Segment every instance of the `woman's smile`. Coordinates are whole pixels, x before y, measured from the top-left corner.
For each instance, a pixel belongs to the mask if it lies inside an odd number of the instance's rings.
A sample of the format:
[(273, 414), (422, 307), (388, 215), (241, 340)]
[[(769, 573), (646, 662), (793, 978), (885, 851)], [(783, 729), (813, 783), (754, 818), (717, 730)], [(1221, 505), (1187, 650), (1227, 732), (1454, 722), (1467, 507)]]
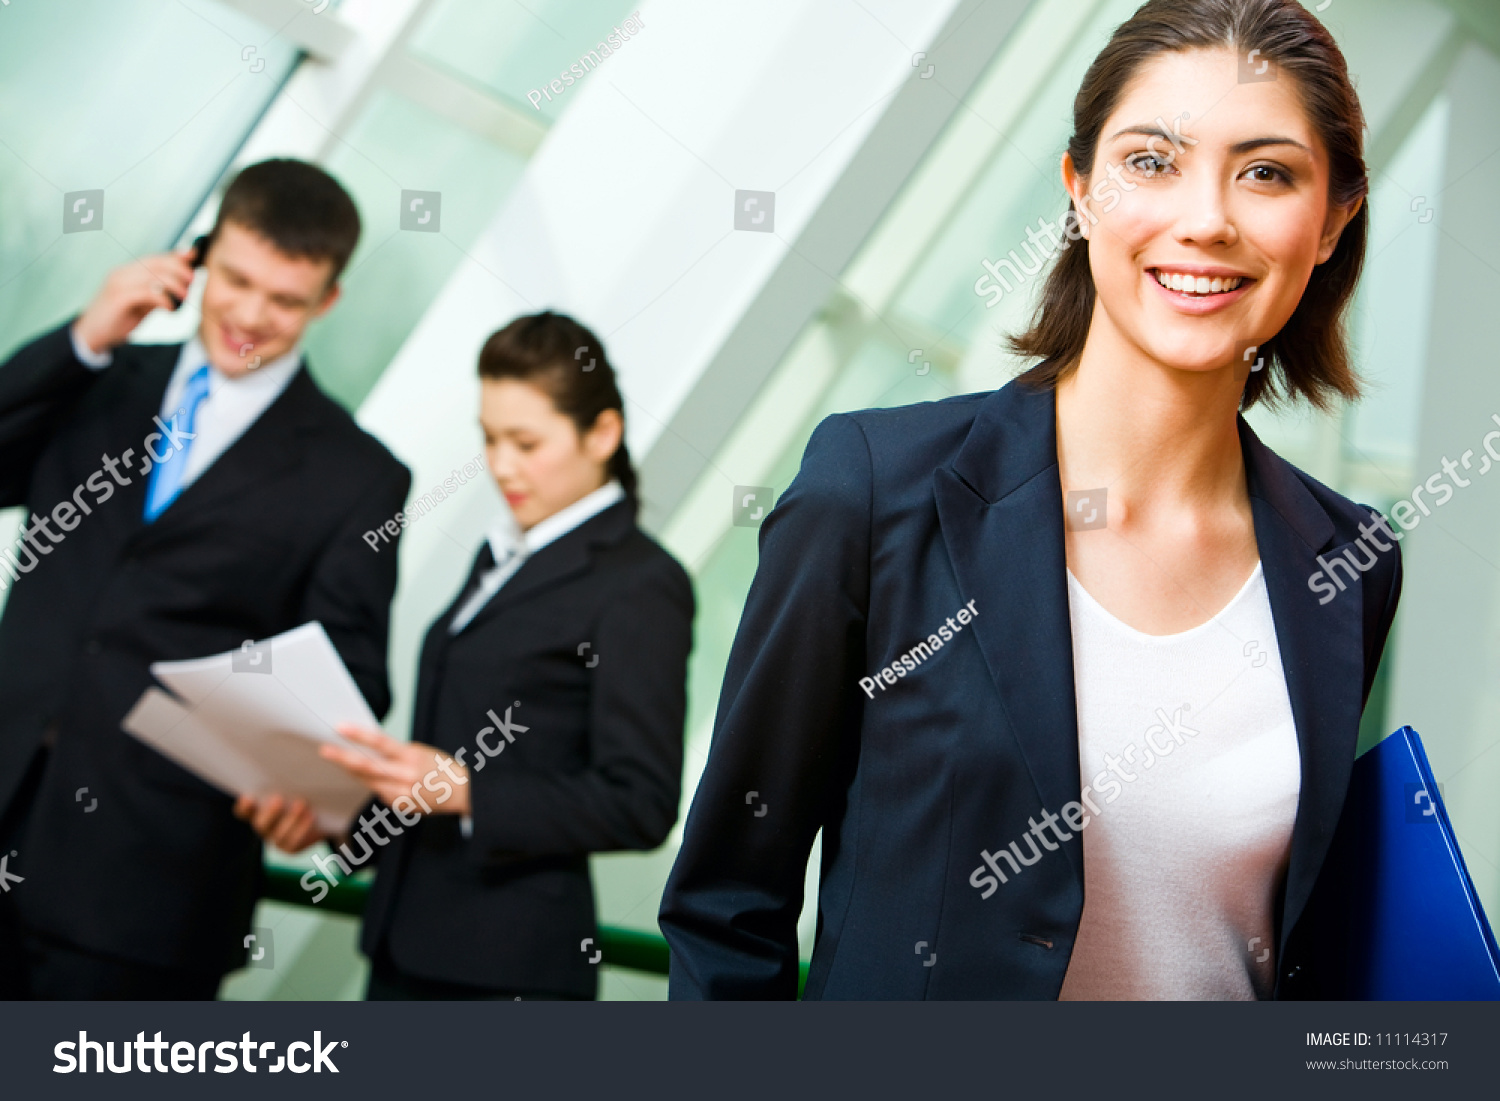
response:
[(1226, 269), (1172, 266), (1146, 268), (1145, 275), (1155, 286), (1157, 293), (1176, 311), (1196, 316), (1218, 312), (1240, 301), (1256, 285), (1256, 280), (1246, 275)]

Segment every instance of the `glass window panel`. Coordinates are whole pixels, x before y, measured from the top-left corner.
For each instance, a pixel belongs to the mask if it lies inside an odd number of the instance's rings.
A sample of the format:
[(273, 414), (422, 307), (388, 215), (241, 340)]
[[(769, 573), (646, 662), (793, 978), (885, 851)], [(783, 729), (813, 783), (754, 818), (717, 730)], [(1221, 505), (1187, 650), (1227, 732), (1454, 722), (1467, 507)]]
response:
[[(1405, 473), (1414, 462), (1431, 304), (1429, 289), (1433, 283), (1442, 216), (1441, 207), (1449, 112), (1447, 96), (1438, 96), (1387, 170), (1374, 183), (1371, 199), (1371, 230), (1365, 272), (1361, 281), (1355, 330), (1359, 367), (1368, 387), (1365, 398), (1351, 410), (1350, 459), (1371, 461)], [(1395, 498), (1404, 495), (1406, 488), (1390, 486)]]
[[(1028, 313), (1042, 278), (1025, 277), (1013, 293), (1005, 292), (993, 308), (973, 290), (977, 279), (986, 273), (979, 260), (1007, 258), (1024, 272), (1037, 266), (1028, 251), (1027, 228), (1035, 228), (1039, 217), (1055, 222), (1067, 208), (1067, 197), (1060, 178), (1060, 160), (1071, 130), (1071, 103), (1086, 70), (1112, 27), (1129, 13), (1112, 3), (1099, 14), (1038, 91), (1035, 100), (1000, 145), (994, 159), (918, 265), (894, 305), (897, 315), (919, 321), (966, 344), (982, 342), (986, 353), (994, 354), (996, 341), (985, 339), (991, 331), (1015, 331)], [(1000, 384), (995, 378), (985, 388)]]
[[(571, 67), (588, 49), (596, 50), (639, 6), (638, 0), (593, 0), (585, 4), (572, 0), (527, 0), (526, 4), (488, 0), (442, 0), (412, 38), (412, 53), (449, 69), (553, 122), (567, 103), (568, 85), (561, 96), (550, 99), (539, 90)], [(535, 89), (540, 95), (535, 105), (527, 95)]]
[[(295, 50), (262, 25), (233, 10), (205, 0), (166, 5), (149, 0), (73, 0), (68, 5), (16, 3), (4, 8), (0, 47), (0, 243), (0, 349), (9, 350), (81, 308), (108, 271), (132, 258), (171, 246), (298, 59)], [(103, 190), (102, 211), (86, 198), (78, 217), (96, 216), (73, 232), (63, 232), (66, 193)]]
[[(343, 141), (337, 145), (325, 165), (355, 197), (363, 222), (361, 242), (343, 279), (344, 298), (330, 314), (310, 328), (305, 344), (311, 372), (326, 391), (352, 409), (362, 401), (470, 246), (501, 205), (523, 170), (525, 160), (393, 93), (377, 92)], [(439, 191), (441, 195), (439, 233), (400, 229), (401, 190)]]

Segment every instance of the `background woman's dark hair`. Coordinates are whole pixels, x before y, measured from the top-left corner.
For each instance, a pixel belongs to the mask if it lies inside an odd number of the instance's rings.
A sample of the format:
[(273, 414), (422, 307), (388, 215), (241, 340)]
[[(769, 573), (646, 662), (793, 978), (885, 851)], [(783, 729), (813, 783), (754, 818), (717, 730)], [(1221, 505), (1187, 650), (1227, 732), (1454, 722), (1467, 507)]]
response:
[[(1306, 113), (1330, 157), (1329, 204), (1340, 207), (1367, 196), (1368, 183), (1363, 156), (1363, 115), (1342, 55), (1332, 37), (1316, 18), (1293, 0), (1150, 0), (1117, 30), (1089, 68), (1074, 101), (1074, 132), (1067, 149), (1079, 174), (1090, 177), (1101, 130), (1130, 80), (1147, 61), (1161, 53), (1227, 47), (1244, 59), (1253, 50), (1296, 83)], [(1250, 374), (1242, 400), (1245, 409), (1261, 399), (1274, 406), (1285, 397), (1301, 396), (1320, 409), (1328, 409), (1337, 395), (1352, 401), (1361, 392), (1348, 349), (1345, 318), (1364, 260), (1368, 228), (1367, 201), (1345, 227), (1331, 258), (1314, 269), (1300, 302), (1281, 331), (1259, 349), (1268, 369)], [(1077, 364), (1096, 302), (1086, 237), (1065, 248), (1049, 273), (1030, 329), (1007, 341), (1012, 353), (1046, 360), (1020, 377), (1040, 389), (1052, 386)]]
[[(613, 369), (596, 334), (572, 318), (549, 310), (516, 318), (488, 338), (479, 355), (478, 372), (482, 379), (513, 379), (535, 385), (550, 397), (559, 412), (571, 418), (580, 433), (588, 432), (604, 409), (615, 409), (624, 420), (624, 406)], [(608, 474), (619, 480), (631, 502), (637, 500), (637, 478), (623, 438), (608, 464)]]

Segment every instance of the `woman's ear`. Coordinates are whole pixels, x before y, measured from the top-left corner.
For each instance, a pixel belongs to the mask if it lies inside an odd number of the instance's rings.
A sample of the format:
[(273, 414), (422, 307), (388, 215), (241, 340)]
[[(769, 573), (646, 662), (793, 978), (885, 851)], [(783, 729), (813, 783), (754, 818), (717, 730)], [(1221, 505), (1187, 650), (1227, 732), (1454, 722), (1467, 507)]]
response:
[(608, 408), (599, 413), (593, 424), (584, 435), (582, 441), (584, 450), (590, 459), (602, 465), (608, 463), (620, 445), (623, 437), (623, 419), (619, 410)]
[(1317, 254), (1316, 264), (1322, 264), (1331, 258), (1343, 231), (1361, 209), (1364, 200), (1361, 196), (1345, 207), (1330, 205)]
[(1076, 213), (1079, 233), (1085, 238), (1089, 237), (1090, 219), (1086, 209), (1087, 196), (1087, 179), (1078, 172), (1069, 152), (1064, 152), (1061, 161), (1061, 171), (1062, 181), (1071, 198), (1073, 207)]

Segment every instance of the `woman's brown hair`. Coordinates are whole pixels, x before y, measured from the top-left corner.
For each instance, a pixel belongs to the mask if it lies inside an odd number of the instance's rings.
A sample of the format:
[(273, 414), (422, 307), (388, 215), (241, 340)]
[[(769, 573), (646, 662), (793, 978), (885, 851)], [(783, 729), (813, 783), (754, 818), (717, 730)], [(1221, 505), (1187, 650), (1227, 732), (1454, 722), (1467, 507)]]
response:
[[(587, 432), (606, 408), (616, 410), (624, 419), (624, 406), (613, 369), (596, 334), (572, 318), (549, 310), (516, 318), (488, 338), (479, 355), (478, 372), (482, 379), (512, 379), (533, 384), (549, 396), (557, 410), (571, 419), (580, 434)], [(608, 474), (619, 481), (632, 503), (637, 500), (637, 478), (623, 438), (607, 465)]]
[[(1227, 47), (1243, 58), (1258, 49), (1257, 60), (1270, 62), (1283, 75), (1295, 81), (1306, 113), (1330, 157), (1329, 202), (1341, 208), (1367, 196), (1368, 182), (1363, 155), (1363, 114), (1344, 58), (1330, 34), (1314, 16), (1293, 0), (1150, 0), (1115, 32), (1086, 74), (1074, 102), (1074, 131), (1067, 150), (1080, 176), (1091, 176), (1100, 132), (1129, 82), (1147, 61), (1162, 53)], [(1269, 406), (1299, 395), (1319, 409), (1328, 409), (1336, 397), (1353, 400), (1361, 393), (1348, 348), (1346, 316), (1364, 261), (1369, 221), (1366, 201), (1345, 227), (1330, 259), (1315, 268), (1294, 313), (1278, 334), (1259, 348), (1268, 369), (1250, 373), (1242, 403), (1244, 409), (1263, 399)], [(1020, 379), (1039, 388), (1053, 387), (1077, 362), (1087, 336), (1096, 296), (1090, 263), (1087, 237), (1065, 248), (1048, 275), (1030, 328), (1007, 341), (1012, 353), (1045, 360), (1022, 375)]]

